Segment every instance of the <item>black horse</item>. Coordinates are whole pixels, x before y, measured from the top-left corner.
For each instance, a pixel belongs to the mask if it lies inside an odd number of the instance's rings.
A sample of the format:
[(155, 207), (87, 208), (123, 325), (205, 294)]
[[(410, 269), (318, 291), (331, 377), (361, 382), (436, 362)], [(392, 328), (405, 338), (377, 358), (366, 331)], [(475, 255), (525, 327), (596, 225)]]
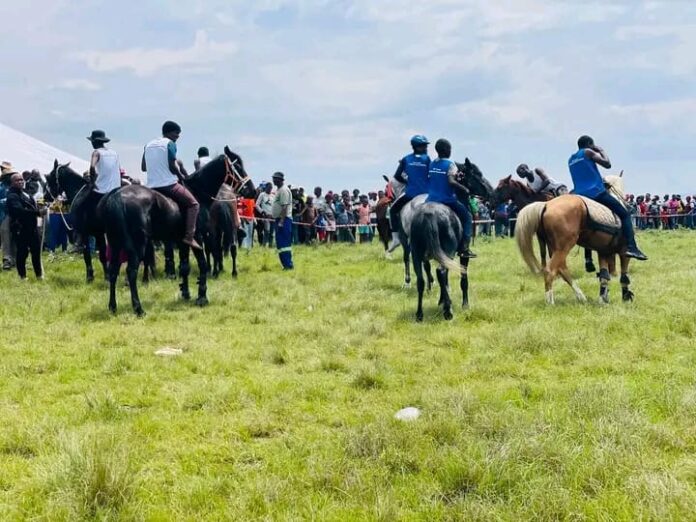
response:
[(92, 206), (86, 203), (92, 187), (82, 176), (70, 168), (70, 163), (61, 165), (55, 159), (53, 169), (46, 177), (47, 199), (55, 200), (60, 194), (65, 193), (66, 201), (70, 206), (70, 213), (73, 218), (74, 228), (82, 241), (83, 247), (83, 256), (86, 268), (86, 281), (90, 284), (94, 279), (91, 250), (89, 246), (89, 238), (94, 236), (100, 261), (103, 267), (105, 280), (108, 276), (107, 265), (105, 231), (101, 220)]
[(237, 246), (239, 230), (236, 204), (236, 196), (230, 185), (224, 183), (211, 207), (208, 223), (208, 233), (206, 239), (206, 260), (210, 265), (210, 258), (212, 254), (212, 276), (216, 279), (223, 270), (223, 257), (229, 253), (232, 261), (232, 277), (237, 277)]
[[(440, 292), (439, 305), (443, 305), (443, 315), (446, 320), (452, 320), (451, 299), (449, 295), (448, 274), (449, 269), (453, 269), (461, 273), (460, 287), (462, 291), (462, 306), (468, 307), (468, 272), (469, 258), (461, 256), (458, 264), (452, 259), (456, 254), (463, 231), (462, 224), (454, 212), (444, 204), (426, 203), (414, 207), (410, 231), (410, 247), (413, 258), (414, 269), (417, 278), (418, 304), (416, 315), (416, 321), (423, 321), (422, 301), (425, 288), (424, 267), (428, 273), (429, 282), (432, 277), (429, 273), (429, 260), (434, 260), (440, 264), (436, 271)], [(481, 173), (480, 169), (467, 158), (464, 164), (456, 163), (460, 173), (459, 180), (472, 194), (489, 200), (493, 195), (493, 188)], [(463, 201), (468, 204), (468, 195), (461, 195)]]
[[(181, 295), (184, 300), (191, 299), (188, 281), (190, 270), (189, 257), (190, 247), (182, 242), (184, 231), (184, 220), (177, 204), (159, 193), (144, 186), (132, 185), (112, 192), (100, 202), (97, 211), (105, 225), (107, 238), (111, 249), (109, 268), (110, 291), (109, 308), (114, 314), (117, 308), (116, 297), (116, 286), (120, 269), (119, 255), (123, 250), (127, 257), (127, 274), (134, 312), (139, 316), (144, 315), (137, 288), (137, 273), (140, 262), (145, 255), (147, 245), (155, 240), (178, 242), (180, 263), (179, 270)], [(224, 153), (185, 180), (187, 187), (200, 203), (199, 224), (207, 219), (210, 206), (223, 183), (228, 179), (235, 190), (245, 197), (254, 197), (255, 188), (245, 169), (241, 158), (226, 147)], [(193, 250), (199, 269), (197, 305), (204, 306), (208, 303), (207, 294), (207, 275), (208, 269), (204, 253), (200, 250)], [(203, 243), (204, 227), (197, 227), (197, 242)]]

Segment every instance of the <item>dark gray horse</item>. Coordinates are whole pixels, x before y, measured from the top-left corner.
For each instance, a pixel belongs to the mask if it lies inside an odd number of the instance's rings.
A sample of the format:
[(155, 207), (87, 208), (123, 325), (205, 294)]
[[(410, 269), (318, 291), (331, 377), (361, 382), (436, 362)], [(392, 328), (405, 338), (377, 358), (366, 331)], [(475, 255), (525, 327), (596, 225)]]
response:
[[(440, 292), (439, 305), (443, 306), (443, 315), (446, 320), (451, 320), (453, 316), (448, 281), (448, 272), (452, 269), (461, 273), (460, 286), (462, 293), (462, 306), (468, 307), (468, 270), (469, 258), (460, 256), (458, 264), (454, 260), (463, 231), (461, 221), (450, 208), (443, 204), (423, 202), (414, 206), (409, 216), (408, 238), (417, 280), (418, 304), (416, 315), (416, 321), (423, 321), (422, 302), (425, 288), (424, 267), (428, 276), (428, 287), (432, 278), (430, 274), (430, 259), (440, 264), (436, 271)], [(493, 194), (493, 189), (476, 165), (470, 162), (467, 158), (464, 164), (457, 164), (461, 173), (460, 182), (469, 189), (470, 193), (490, 200)], [(467, 195), (460, 195), (466, 201)], [(402, 224), (405, 219), (402, 212)]]

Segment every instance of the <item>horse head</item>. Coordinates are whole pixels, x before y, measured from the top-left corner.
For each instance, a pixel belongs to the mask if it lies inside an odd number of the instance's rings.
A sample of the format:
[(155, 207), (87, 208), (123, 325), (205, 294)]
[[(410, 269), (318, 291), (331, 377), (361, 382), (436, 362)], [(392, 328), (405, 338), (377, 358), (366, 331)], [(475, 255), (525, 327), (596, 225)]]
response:
[(469, 160), (469, 158), (465, 158), (465, 163), (456, 163), (459, 170), (463, 175), (461, 181), (469, 190), (472, 195), (478, 196), (486, 200), (491, 200), (494, 194), (494, 190), (491, 184), (483, 175), (478, 166)]
[(225, 156), (227, 159), (230, 171), (233, 177), (231, 180), (232, 187), (238, 194), (245, 198), (256, 198), (256, 188), (251, 178), (246, 171), (244, 165), (242, 158), (231, 150), (227, 145), (224, 149)]
[(46, 176), (46, 186), (48, 190), (48, 199), (54, 200), (64, 192), (69, 203), (77, 194), (87, 182), (85, 179), (70, 167), (70, 162), (61, 165), (55, 158), (53, 168), (50, 173)]
[(224, 184), (229, 185), (233, 191), (245, 198), (254, 198), (256, 194), (256, 189), (251, 179), (247, 174), (241, 157), (234, 153), (226, 146), (225, 153), (212, 160), (186, 179), (186, 185), (202, 203), (207, 204), (214, 200), (216, 195)]

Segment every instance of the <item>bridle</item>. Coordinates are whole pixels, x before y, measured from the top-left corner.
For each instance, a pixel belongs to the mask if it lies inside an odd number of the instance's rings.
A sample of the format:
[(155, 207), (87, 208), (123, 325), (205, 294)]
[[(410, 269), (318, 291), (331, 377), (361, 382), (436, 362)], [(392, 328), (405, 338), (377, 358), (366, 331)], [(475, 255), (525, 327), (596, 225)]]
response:
[(242, 177), (235, 167), (235, 163), (239, 160), (230, 160), (226, 153), (224, 154), (225, 176), (223, 183), (225, 184), (229, 181), (233, 191), (237, 194), (244, 185), (250, 181), (250, 176), (246, 176)]

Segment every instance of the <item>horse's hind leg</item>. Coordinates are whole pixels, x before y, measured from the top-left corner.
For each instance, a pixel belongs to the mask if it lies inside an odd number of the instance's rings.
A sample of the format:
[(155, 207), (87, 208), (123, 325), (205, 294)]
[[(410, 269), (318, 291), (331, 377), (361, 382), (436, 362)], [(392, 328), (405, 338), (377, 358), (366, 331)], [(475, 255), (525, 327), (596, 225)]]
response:
[[(411, 284), (410, 263), (411, 249), (407, 242), (403, 242), (403, 251), (404, 273), (404, 288), (410, 288)], [(415, 266), (415, 260), (414, 263)]]
[(600, 255), (599, 259), (600, 267), (599, 271), (598, 276), (600, 282), (599, 303), (602, 304), (609, 304), (609, 284), (611, 277), (609, 270), (609, 257)]
[(180, 258), (179, 273), (181, 280), (180, 287), (182, 299), (189, 301), (191, 297), (189, 288), (188, 279), (190, 273), (189, 252), (190, 246), (181, 243), (179, 247), (179, 256)]
[(139, 298), (137, 284), (137, 276), (140, 263), (140, 256), (135, 252), (128, 252), (128, 262), (126, 271), (131, 295), (131, 299), (134, 312), (139, 317), (146, 315), (143, 309)]
[(96, 246), (99, 258), (101, 264), (103, 269), (104, 279), (108, 282), (108, 262), (106, 252), (106, 239), (104, 234), (98, 234), (95, 238)]
[(448, 282), (448, 272), (446, 268), (442, 267), (438, 267), (436, 271), (437, 275), (438, 283), (440, 287), (440, 303), (443, 307), (443, 316), (445, 320), (451, 320), (453, 317), (451, 309), (451, 300), (449, 295)]
[(562, 265), (558, 267), (558, 271), (561, 276), (564, 280), (573, 290), (578, 301), (582, 303), (588, 302), (586, 297), (576, 282), (572, 278), (564, 258), (564, 261)]
[(416, 316), (416, 321), (420, 323), (423, 319), (423, 310), (422, 306), (423, 300), (423, 296), (425, 288), (425, 281), (423, 275), (423, 268), (422, 261), (419, 256), (414, 256), (414, 269), (416, 276), (417, 280), (418, 302)]
[(119, 256), (120, 250), (120, 246), (111, 244), (111, 257), (109, 265), (109, 280), (110, 286), (109, 309), (112, 313), (116, 313), (117, 309), (116, 290), (118, 277), (120, 270), (120, 261)]
[(432, 291), (432, 287), (434, 280), (432, 273), (431, 265), (429, 260), (424, 260), (423, 264), (425, 269), (427, 280), (427, 291), (430, 292)]
[[(230, 248), (230, 254), (232, 262), (232, 272), (231, 274), (234, 279), (238, 276), (237, 267), (237, 246), (235, 242), (232, 242)], [(221, 259), (221, 269), (222, 267), (222, 257)]]
[(194, 251), (194, 255), (197, 261), (199, 267), (198, 290), (198, 296), (195, 304), (199, 306), (204, 306), (208, 304), (207, 293), (207, 280), (208, 268), (206, 264), (206, 259), (202, 251)]
[(596, 272), (596, 268), (593, 261), (592, 254), (592, 250), (588, 248), (584, 248), (585, 265), (585, 269), (587, 273), (592, 273)]
[(631, 282), (628, 273), (628, 266), (630, 262), (630, 258), (626, 256), (620, 256), (621, 266), (621, 272), (620, 281), (622, 289), (622, 298), (624, 302), (633, 301), (634, 296), (633, 292), (629, 288)]
[(83, 257), (86, 268), (86, 282), (91, 284), (94, 280), (94, 271), (92, 263), (91, 249), (89, 245), (89, 236), (84, 236)]
[(568, 252), (559, 248), (555, 251), (551, 257), (547, 267), (544, 268), (545, 290), (545, 298), (548, 305), (555, 305), (555, 299), (553, 289), (553, 284), (559, 272), (559, 268), (565, 264), (565, 260)]
[(170, 241), (166, 241), (163, 245), (164, 249), (165, 267), (165, 276), (169, 279), (176, 279), (176, 270), (174, 258), (174, 243)]
[(460, 256), (461, 275), (460, 282), (460, 286), (462, 293), (462, 308), (468, 308), (469, 304), (468, 291), (469, 284), (468, 279), (468, 267), (470, 258), (462, 256)]

